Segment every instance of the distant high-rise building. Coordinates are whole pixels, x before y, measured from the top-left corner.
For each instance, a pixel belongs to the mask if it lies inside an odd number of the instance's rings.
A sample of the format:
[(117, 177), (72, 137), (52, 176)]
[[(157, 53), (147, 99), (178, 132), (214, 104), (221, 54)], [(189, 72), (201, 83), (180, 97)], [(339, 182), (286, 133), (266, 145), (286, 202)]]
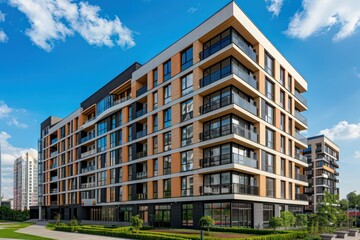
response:
[(37, 176), (38, 168), (38, 162), (37, 158), (33, 153), (29, 152), (16, 159), (14, 163), (14, 186), (13, 190), (14, 200), (14, 209), (20, 210), (29, 209), (30, 206), (36, 206), (38, 203), (38, 174)]
[(324, 196), (326, 191), (332, 194), (339, 194), (339, 189), (336, 184), (340, 181), (338, 178), (339, 174), (337, 170), (339, 167), (338, 163), (339, 159), (340, 148), (333, 142), (324, 135), (319, 135), (307, 139), (308, 143), (308, 148), (304, 150), (304, 155), (307, 156), (308, 161), (309, 165), (308, 169), (306, 170), (306, 174), (308, 177), (309, 186), (305, 188), (305, 192), (309, 197), (309, 206), (306, 206), (306, 210), (309, 211), (316, 212), (317, 203), (322, 202)]

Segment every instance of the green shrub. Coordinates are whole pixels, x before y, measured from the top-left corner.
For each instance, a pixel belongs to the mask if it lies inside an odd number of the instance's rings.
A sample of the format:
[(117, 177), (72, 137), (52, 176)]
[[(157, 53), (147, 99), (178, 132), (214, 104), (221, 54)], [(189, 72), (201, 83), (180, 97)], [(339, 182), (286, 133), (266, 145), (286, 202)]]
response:
[(138, 216), (140, 215), (134, 215), (136, 216), (132, 216), (130, 219), (131, 224), (135, 231), (137, 231), (141, 229), (142, 228), (143, 220)]
[(293, 213), (289, 211), (285, 211), (281, 212), (281, 217), (283, 220), (283, 226), (287, 228), (293, 226), (295, 224), (296, 220), (296, 219)]
[(297, 214), (296, 217), (296, 225), (303, 228), (307, 226), (308, 224), (308, 215), (306, 214)]
[(214, 220), (209, 216), (203, 216), (199, 221), (199, 226), (207, 229), (208, 232), (210, 230), (210, 226), (211, 228), (214, 224)]
[(274, 217), (272, 218), (271, 218), (269, 222), (269, 226), (274, 229), (275, 232), (277, 228), (284, 226), (284, 219), (279, 217)]

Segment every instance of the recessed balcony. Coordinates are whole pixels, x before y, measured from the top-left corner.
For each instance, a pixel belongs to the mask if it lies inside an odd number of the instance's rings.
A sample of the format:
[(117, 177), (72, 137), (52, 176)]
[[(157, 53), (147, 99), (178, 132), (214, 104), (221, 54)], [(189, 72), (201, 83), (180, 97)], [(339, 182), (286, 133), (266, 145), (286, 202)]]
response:
[(253, 130), (246, 129), (236, 124), (227, 124), (229, 125), (224, 125), (220, 127), (212, 129), (208, 131), (204, 131), (203, 133), (200, 133), (200, 137), (201, 141), (205, 141), (216, 138), (232, 134), (235, 134), (250, 140), (254, 142), (258, 142), (258, 135), (255, 131), (254, 127)]
[(218, 185), (205, 185), (200, 187), (200, 191), (201, 195), (208, 195), (229, 194), (241, 194), (254, 195), (258, 195), (259, 193), (259, 189), (257, 186), (253, 186), (240, 184), (220, 184)]
[(200, 161), (200, 165), (202, 168), (209, 167), (217, 166), (227, 164), (234, 163), (254, 168), (258, 168), (258, 162), (256, 159), (250, 158), (249, 157), (233, 153), (234, 154), (223, 154), (219, 156), (215, 156), (207, 158), (201, 159)]

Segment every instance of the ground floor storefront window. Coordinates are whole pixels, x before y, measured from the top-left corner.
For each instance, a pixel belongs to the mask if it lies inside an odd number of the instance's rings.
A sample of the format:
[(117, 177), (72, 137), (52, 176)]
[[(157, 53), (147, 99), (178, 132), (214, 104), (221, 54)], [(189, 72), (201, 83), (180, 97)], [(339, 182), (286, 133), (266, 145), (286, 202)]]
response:
[(91, 208), (90, 211), (90, 220), (95, 221), (116, 221), (116, 215), (115, 217), (116, 211), (115, 207), (102, 207), (100, 208)]
[(182, 204), (182, 226), (191, 227), (193, 226), (193, 204)]
[(168, 227), (170, 226), (171, 206), (172, 205), (155, 205), (155, 225), (159, 227)]

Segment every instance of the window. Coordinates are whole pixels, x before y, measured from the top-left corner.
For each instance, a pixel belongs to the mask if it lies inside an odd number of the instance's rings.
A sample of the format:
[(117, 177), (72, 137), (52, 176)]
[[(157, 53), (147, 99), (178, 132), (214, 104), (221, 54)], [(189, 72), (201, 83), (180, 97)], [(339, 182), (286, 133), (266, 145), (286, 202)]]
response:
[(165, 179), (164, 182), (164, 192), (163, 197), (166, 198), (170, 198), (171, 196), (171, 179)]
[(269, 204), (264, 204), (263, 207), (263, 219), (264, 227), (268, 227), (269, 225), (269, 223), (270, 219), (274, 217), (274, 206)]
[(287, 84), (287, 88), (291, 93), (292, 83), (292, 77), (289, 73), (288, 75), (288, 80)]
[(193, 204), (182, 204), (182, 226), (186, 226), (190, 227), (193, 226)]
[(171, 172), (171, 156), (169, 155), (168, 156), (164, 156), (163, 158), (164, 160), (164, 164), (163, 167), (164, 165), (163, 173), (164, 171), (163, 175), (170, 174)]
[(155, 205), (155, 222), (159, 224), (160, 226), (164, 226), (164, 224), (170, 224), (171, 209), (171, 205)]
[(280, 67), (280, 84), (284, 86), (285, 80), (285, 71), (283, 67)]
[(281, 136), (281, 139), (280, 152), (284, 154), (285, 152), (285, 137), (283, 136)]
[(285, 199), (285, 181), (281, 181), (281, 192), (279, 193), (281, 193), (280, 197), (283, 199)]
[(280, 130), (285, 131), (285, 115), (282, 113), (281, 112), (280, 119)]
[(164, 151), (168, 151), (171, 150), (171, 133), (170, 131), (165, 133), (164, 132), (163, 138), (164, 136)]
[(114, 132), (110, 134), (110, 148), (112, 148), (116, 146), (116, 132)]
[(170, 127), (171, 125), (171, 108), (167, 108), (169, 109), (164, 110), (164, 128)]
[(98, 138), (97, 145), (97, 151), (100, 152), (105, 151), (107, 146), (106, 137), (106, 136), (101, 138), (99, 140)]
[(292, 156), (293, 151), (292, 148), (293, 148), (292, 145), (292, 140), (289, 139), (288, 142), (288, 155), (291, 156)]
[(280, 105), (283, 109), (285, 106), (285, 92), (281, 90), (280, 93)]
[(292, 100), (290, 96), (288, 98), (287, 110), (290, 114), (291, 113), (292, 105)]
[(181, 192), (182, 196), (193, 196), (193, 176), (185, 176), (187, 177), (182, 177), (181, 182)]
[(193, 62), (193, 48), (191, 47), (185, 50), (181, 53), (181, 70), (183, 71), (191, 66), (192, 66)]
[(266, 128), (266, 146), (270, 148), (274, 149), (274, 135), (275, 135), (274, 131), (268, 128)]
[(156, 87), (158, 84), (158, 69), (157, 68), (153, 70), (153, 87)]
[(267, 122), (271, 124), (274, 124), (274, 108), (266, 102), (264, 100), (263, 103), (263, 108), (264, 106), (263, 115), (263, 119)]
[(158, 159), (154, 159), (153, 162), (153, 174), (154, 178), (156, 176), (158, 176)]
[(156, 199), (158, 198), (158, 181), (154, 181), (153, 184), (153, 198)]
[(292, 162), (289, 161), (288, 164), (288, 177), (291, 178), (292, 178)]
[(182, 147), (192, 144), (193, 132), (193, 126), (192, 124), (182, 128), (181, 131), (182, 133), (181, 138), (182, 142), (181, 143)]
[(274, 60), (273, 58), (269, 53), (265, 52), (265, 71), (272, 76), (274, 76)]
[(163, 64), (163, 73), (164, 81), (166, 81), (170, 79), (171, 77), (171, 60), (169, 60)]
[(167, 104), (171, 102), (171, 84), (170, 84), (164, 87), (164, 104)]
[(153, 153), (156, 154), (158, 153), (158, 137), (156, 136), (154, 137), (153, 138)]
[(292, 132), (292, 120), (289, 116), (288, 120), (288, 124), (287, 127), (288, 125), (287, 132), (288, 133), (291, 135), (293, 134), (291, 134)]
[(186, 121), (193, 118), (193, 99), (190, 99), (182, 103), (181, 104), (181, 119), (182, 121)]
[(192, 92), (193, 90), (193, 75), (192, 73), (185, 76), (186, 77), (181, 78), (181, 84), (182, 96), (184, 96)]
[(281, 159), (281, 165), (280, 174), (281, 176), (285, 176), (285, 159)]
[(158, 130), (158, 114), (155, 114), (153, 117), (153, 132), (157, 132)]
[(132, 141), (133, 139), (132, 134), (133, 136), (133, 125), (130, 125), (128, 128), (128, 142)]
[[(292, 187), (292, 183), (290, 182), (289, 181), (289, 186), (287, 187), (289, 187), (288, 191), (289, 191), (288, 195), (290, 195), (288, 197), (290, 198), (288, 199), (293, 199)], [(323, 193), (323, 191), (320, 192)]]
[(155, 111), (158, 107), (158, 92), (157, 91), (153, 93), (153, 108)]
[(267, 99), (268, 97), (269, 99), (274, 100), (274, 83), (270, 81), (270, 80), (266, 78), (266, 83), (265, 83), (266, 85), (265, 86)]
[(128, 120), (129, 122), (132, 121), (133, 115), (132, 117), (133, 110), (132, 112), (132, 107), (129, 107), (128, 110)]
[(262, 151), (262, 170), (265, 171), (272, 173), (276, 172), (275, 171), (275, 159), (274, 155), (271, 154), (264, 151)]
[(188, 171), (193, 169), (193, 150), (189, 150), (191, 151), (182, 152), (181, 155), (181, 171)]
[(105, 120), (102, 121), (97, 124), (97, 135), (99, 136), (107, 132), (107, 121)]
[(275, 180), (272, 178), (268, 178), (267, 176), (266, 181), (266, 196), (269, 197), (275, 197)]

